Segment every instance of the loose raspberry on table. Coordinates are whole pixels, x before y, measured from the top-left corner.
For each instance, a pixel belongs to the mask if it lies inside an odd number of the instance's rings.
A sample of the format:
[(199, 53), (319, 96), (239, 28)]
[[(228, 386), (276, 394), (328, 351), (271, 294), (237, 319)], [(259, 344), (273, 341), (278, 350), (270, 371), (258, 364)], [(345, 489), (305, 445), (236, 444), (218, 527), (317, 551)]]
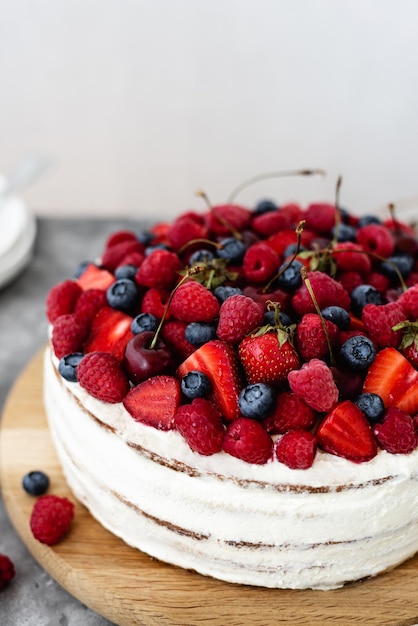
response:
[(407, 454), (412, 452), (418, 447), (418, 436), (414, 426), (414, 422), (412, 418), (401, 410), (396, 407), (390, 407), (386, 413), (382, 423), (376, 424), (373, 432), (381, 447), (387, 451), (395, 454), (400, 453)]
[(263, 320), (264, 313), (264, 309), (261, 304), (256, 302), (251, 298), (245, 295), (237, 294), (226, 299), (222, 304), (219, 311), (219, 319), (217, 329), (217, 336), (221, 339), (232, 344), (237, 344), (248, 334), (253, 330), (260, 326)]
[(135, 279), (138, 284), (143, 286), (164, 289), (171, 289), (176, 283), (179, 277), (179, 272), (182, 266), (179, 258), (175, 253), (164, 249), (156, 249), (145, 258), (136, 275)]
[(69, 530), (74, 516), (74, 504), (66, 498), (53, 495), (45, 495), (38, 498), (33, 507), (30, 519), (30, 527), (34, 537), (40, 542), (50, 546), (54, 545), (60, 541), (66, 534)]
[(67, 354), (81, 351), (82, 345), (88, 333), (88, 325), (85, 320), (74, 313), (62, 315), (55, 319), (52, 330), (51, 340), (54, 352), (59, 359)]
[(248, 463), (259, 464), (263, 464), (271, 459), (273, 451), (273, 442), (270, 436), (261, 424), (261, 423), (249, 418), (242, 417), (236, 419), (229, 424), (224, 437), (223, 450), (229, 454)]
[(221, 414), (211, 401), (201, 398), (194, 398), (190, 404), (181, 405), (177, 411), (174, 418), (175, 424), (177, 429), (186, 440), (192, 450), (206, 456), (212, 455), (222, 450), (222, 445), (225, 431)]
[(292, 469), (307, 469), (312, 466), (316, 454), (317, 442), (315, 435), (309, 431), (303, 430), (292, 430), (282, 436), (276, 443), (275, 448), (275, 452), (277, 460)]
[(335, 324), (328, 320), (321, 321), (320, 315), (313, 313), (308, 313), (303, 316), (296, 329), (296, 341), (298, 351), (303, 360), (307, 361), (313, 358), (320, 359), (329, 356), (330, 351), (325, 333), (323, 327), (324, 322), (328, 336), (331, 346), (331, 350), (334, 345), (338, 334), (338, 328)]
[(129, 382), (125, 373), (119, 360), (110, 353), (94, 351), (86, 354), (79, 364), (77, 370), (78, 382), (89, 394), (98, 399), (110, 403), (116, 403), (121, 402), (129, 390)]
[(290, 391), (284, 391), (278, 395), (275, 407), (271, 414), (261, 422), (269, 434), (282, 434), (290, 430), (308, 430), (313, 426), (315, 419), (315, 414), (312, 408), (307, 405), (303, 398)]
[[(333, 305), (337, 305), (347, 310), (350, 310), (350, 296), (343, 286), (330, 276), (318, 270), (307, 273), (311, 286), (320, 309)], [(314, 304), (305, 283), (293, 294), (292, 303), (294, 310), (300, 315), (307, 313), (315, 313), (316, 311)]]
[(302, 398), (313, 410), (321, 412), (329, 411), (337, 401), (339, 393), (331, 370), (324, 361), (317, 359), (312, 359), (302, 365), (301, 369), (289, 372), (288, 379), (291, 390)]
[(210, 322), (214, 321), (218, 314), (220, 306), (216, 296), (208, 289), (203, 285), (195, 281), (191, 280), (181, 284), (174, 294), (169, 309), (172, 316), (180, 320), (188, 322)]
[(12, 580), (15, 575), (15, 570), (14, 565), (10, 558), (6, 555), (0, 553), (0, 590), (6, 587), (7, 584)]
[(49, 292), (46, 299), (46, 312), (49, 322), (52, 323), (61, 315), (72, 313), (74, 310), (78, 299), (82, 293), (82, 289), (78, 283), (74, 280), (66, 280), (52, 287)]
[(391, 329), (401, 322), (405, 320), (405, 314), (399, 301), (387, 303), (383, 305), (367, 304), (362, 311), (362, 319), (367, 333), (376, 346), (381, 348), (388, 347), (398, 347), (402, 337), (402, 330), (395, 331)]

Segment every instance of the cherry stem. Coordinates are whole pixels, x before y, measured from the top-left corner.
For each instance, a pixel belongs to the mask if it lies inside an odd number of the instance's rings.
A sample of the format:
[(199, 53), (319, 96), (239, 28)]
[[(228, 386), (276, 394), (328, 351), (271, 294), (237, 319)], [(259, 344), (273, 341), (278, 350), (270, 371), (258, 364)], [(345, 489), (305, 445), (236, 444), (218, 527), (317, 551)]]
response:
[(257, 175), (244, 181), (233, 190), (228, 198), (228, 202), (233, 202), (238, 194), (246, 188), (256, 183), (267, 179), (287, 177), (298, 176), (304, 176), (319, 175), (323, 176), (327, 173), (322, 169), (316, 168), (318, 169), (304, 169), (300, 170), (278, 171), (271, 172)]
[(330, 247), (333, 248), (338, 242), (338, 238), (341, 222), (341, 215), (339, 207), (340, 195), (340, 190), (342, 182), (342, 178), (340, 175), (337, 180), (335, 194), (335, 223), (333, 239), (330, 243)]
[(265, 286), (262, 291), (262, 293), (267, 293), (272, 285), (291, 265), (299, 253), (301, 244), (301, 237), (305, 223), (305, 220), (301, 220), (298, 224), (295, 230), (295, 233), (297, 237), (296, 247), (294, 252), (292, 256), (288, 262)]
[(199, 273), (205, 269), (204, 267), (200, 266), (195, 266), (188, 269), (187, 272), (173, 289), (170, 295), (164, 310), (163, 315), (156, 330), (153, 338), (150, 344), (149, 348), (154, 349), (158, 340), (159, 335), (162, 328), (168, 312), (172, 300), (175, 293), (182, 284), (189, 278)]
[(311, 298), (316, 311), (320, 318), (322, 327), (325, 334), (326, 339), (329, 353), (330, 357), (330, 362), (331, 366), (335, 366), (335, 359), (333, 353), (328, 331), (321, 311), (310, 281), (308, 276), (308, 272), (306, 267), (302, 267), (301, 272), (302, 278), (306, 286)]
[(388, 203), (388, 208), (391, 218), (393, 222), (394, 228), (396, 234), (399, 235), (402, 233), (402, 230), (396, 216), (395, 207), (394, 203)]
[(216, 248), (216, 249), (220, 249), (223, 247), (221, 243), (215, 242), (211, 240), (204, 238), (197, 238), (189, 241), (180, 248), (177, 253), (179, 255), (183, 253), (187, 248), (197, 243), (202, 243), (210, 245)]
[(241, 234), (234, 226), (230, 224), (228, 220), (225, 218), (214, 208), (207, 195), (203, 190), (199, 189), (195, 193), (195, 195), (204, 199), (210, 211), (222, 225), (230, 231), (236, 239), (240, 240), (244, 239)]

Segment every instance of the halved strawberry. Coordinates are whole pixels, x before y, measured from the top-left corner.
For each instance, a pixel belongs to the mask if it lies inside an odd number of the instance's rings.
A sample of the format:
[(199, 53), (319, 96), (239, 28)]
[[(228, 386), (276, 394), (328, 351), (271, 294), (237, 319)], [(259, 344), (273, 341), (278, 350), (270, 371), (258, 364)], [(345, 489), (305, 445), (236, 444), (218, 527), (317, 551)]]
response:
[(113, 274), (107, 270), (99, 267), (92, 263), (89, 263), (86, 268), (77, 281), (83, 290), (96, 289), (107, 290), (108, 287), (115, 282), (115, 278)]
[(240, 377), (238, 359), (234, 348), (225, 342), (220, 340), (213, 340), (204, 344), (189, 356), (179, 367), (176, 374), (181, 378), (191, 371), (196, 370), (200, 371), (207, 375), (210, 380), (212, 389), (212, 399), (226, 420), (231, 421), (241, 415), (238, 404), (238, 397), (243, 385)]
[(377, 354), (375, 359), (370, 367), (365, 380), (363, 388), (363, 393), (375, 393), (381, 397), (386, 407), (395, 406), (412, 415), (418, 412), (418, 372), (411, 364), (397, 349), (390, 347), (382, 350)]
[(150, 378), (137, 385), (129, 391), (123, 400), (123, 404), (128, 412), (136, 421), (141, 422), (160, 430), (172, 430), (175, 426), (174, 417), (179, 407), (181, 394), (180, 385), (179, 381), (175, 377), (164, 375), (159, 375)]
[(90, 330), (83, 347), (85, 353), (95, 351), (108, 352), (114, 355), (118, 360), (122, 360), (124, 355), (126, 345), (133, 336), (131, 329), (132, 317), (121, 311), (112, 308), (108, 306), (104, 306), (93, 319)]
[(295, 349), (289, 340), (286, 332), (282, 330), (271, 330), (261, 334), (256, 334), (245, 337), (239, 345), (239, 357), (244, 368), (248, 383), (252, 383), (261, 382), (273, 384), (282, 384), (286, 382), (289, 372), (300, 367), (300, 362), (299, 357)]
[(321, 423), (317, 431), (317, 435), (318, 445), (327, 452), (345, 458), (354, 462), (363, 462), (371, 460), (377, 453), (377, 444), (372, 432), (370, 425), (362, 412), (353, 402), (346, 400), (337, 405), (329, 412)]

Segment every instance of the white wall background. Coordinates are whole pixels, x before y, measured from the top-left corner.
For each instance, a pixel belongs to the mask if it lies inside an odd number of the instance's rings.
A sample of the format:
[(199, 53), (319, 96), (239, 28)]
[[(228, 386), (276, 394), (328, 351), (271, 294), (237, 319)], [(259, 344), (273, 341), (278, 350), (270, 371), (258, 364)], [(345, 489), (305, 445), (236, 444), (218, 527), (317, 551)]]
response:
[(418, 0), (0, 0), (0, 170), (8, 174), (22, 155), (37, 150), (54, 156), (56, 166), (24, 196), (37, 214), (70, 215), (109, 215), (165, 217), (202, 204), (194, 195), (195, 188), (204, 187), (213, 202), (221, 202), (240, 181), (260, 172), (303, 167), (324, 167), (328, 173), (326, 179), (278, 180), (255, 186), (239, 198), (248, 203), (267, 195), (283, 200), (333, 199), (336, 177), (343, 174), (342, 203), (356, 211), (369, 211), (390, 201), (418, 196)]

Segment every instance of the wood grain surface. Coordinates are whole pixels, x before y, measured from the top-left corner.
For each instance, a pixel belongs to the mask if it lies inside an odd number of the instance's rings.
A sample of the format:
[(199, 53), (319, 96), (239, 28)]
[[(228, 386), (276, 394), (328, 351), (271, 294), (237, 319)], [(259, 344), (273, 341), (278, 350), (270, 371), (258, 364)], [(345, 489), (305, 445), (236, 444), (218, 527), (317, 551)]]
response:
[(41, 469), (51, 477), (50, 492), (75, 500), (66, 484), (50, 439), (42, 402), (42, 353), (36, 355), (18, 379), (9, 396), (1, 422), (0, 451), (1, 486), (7, 510), (17, 531), (37, 561), (69, 592), (98, 613), (122, 626), (267, 626), (280, 624), (307, 625), (327, 624), (385, 626), (408, 626), (418, 623), (418, 556), (387, 573), (334, 591), (305, 591), (275, 590), (228, 584), (162, 563), (128, 546), (101, 527), (81, 504), (77, 503), (74, 523), (68, 536), (59, 544), (52, 548), (42, 545), (32, 537), (28, 522), (34, 499), (23, 491), (20, 480), (27, 471)]

